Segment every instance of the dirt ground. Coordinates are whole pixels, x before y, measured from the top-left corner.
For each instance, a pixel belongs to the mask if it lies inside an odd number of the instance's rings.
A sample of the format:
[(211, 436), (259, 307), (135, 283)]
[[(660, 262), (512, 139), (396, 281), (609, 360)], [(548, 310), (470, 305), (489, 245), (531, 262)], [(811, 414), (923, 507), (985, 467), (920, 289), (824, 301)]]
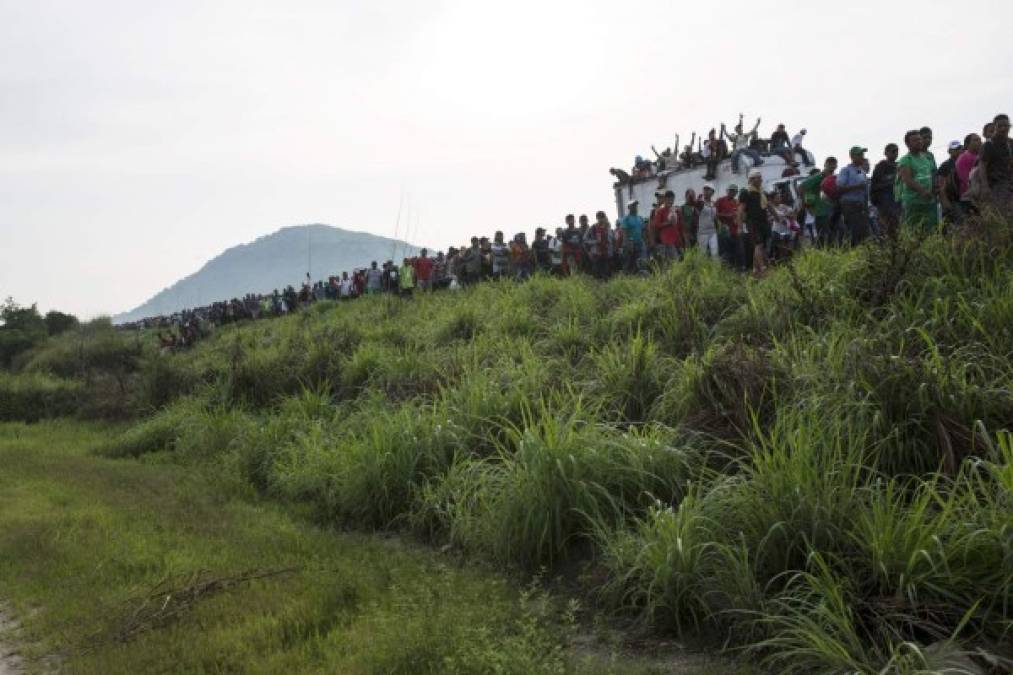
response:
[(4, 605), (0, 602), (0, 675), (17, 675), (23, 672), (21, 665), (21, 660), (14, 645), (10, 641), (13, 633), (18, 628), (18, 624), (9, 613)]

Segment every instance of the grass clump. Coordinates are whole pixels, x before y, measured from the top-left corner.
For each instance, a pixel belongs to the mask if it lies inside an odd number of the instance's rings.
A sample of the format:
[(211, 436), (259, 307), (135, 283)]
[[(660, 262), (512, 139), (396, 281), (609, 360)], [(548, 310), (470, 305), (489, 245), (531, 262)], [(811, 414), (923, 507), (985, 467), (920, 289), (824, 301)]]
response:
[(77, 409), (83, 388), (79, 382), (38, 373), (15, 375), (0, 371), (0, 421), (22, 420), (32, 422), (42, 419), (64, 416), (74, 413)]

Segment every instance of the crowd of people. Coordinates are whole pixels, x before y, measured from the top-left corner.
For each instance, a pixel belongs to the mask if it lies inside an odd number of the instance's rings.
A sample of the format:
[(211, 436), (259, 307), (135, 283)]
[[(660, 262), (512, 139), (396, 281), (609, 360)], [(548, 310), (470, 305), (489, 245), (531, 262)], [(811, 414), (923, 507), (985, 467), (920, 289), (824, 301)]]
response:
[[(942, 223), (957, 224), (972, 215), (991, 210), (1007, 217), (1013, 214), (1013, 183), (1009, 117), (1002, 113), (983, 126), (981, 135), (973, 132), (947, 144), (947, 158), (938, 164), (932, 151), (933, 137), (931, 128), (913, 129), (904, 134), (905, 155), (894, 142), (885, 146), (884, 157), (872, 169), (861, 144), (851, 147), (844, 167), (832, 156), (803, 176), (766, 190), (760, 171), (752, 167), (743, 188), (733, 184), (719, 197), (710, 183), (686, 191), (680, 204), (671, 190), (659, 190), (645, 217), (637, 200), (628, 201), (626, 214), (613, 224), (604, 211), (597, 211), (593, 222), (586, 216), (569, 214), (553, 233), (539, 227), (530, 242), (522, 231), (507, 239), (501, 231), (490, 238), (474, 236), (468, 244), (431, 254), (425, 249), (397, 264), (392, 260), (311, 282), (309, 275), (298, 291), (294, 286), (144, 320), (138, 325), (171, 330), (158, 336), (166, 349), (192, 346), (215, 325), (290, 313), (324, 300), (345, 301), (368, 295), (389, 294), (404, 298), (444, 288), (452, 290), (487, 280), (506, 279), (522, 281), (536, 273), (564, 276), (586, 274), (602, 280), (619, 273), (644, 274), (681, 260), (689, 249), (700, 248), (702, 255), (718, 257), (733, 268), (762, 275), (769, 264), (788, 257), (806, 240), (818, 247), (858, 245), (870, 237), (894, 237), (902, 221), (922, 232), (936, 231)], [(765, 152), (784, 152), (789, 169), (803, 153), (780, 125)], [(736, 151), (750, 149), (742, 139), (754, 139), (758, 125), (743, 135), (741, 119), (730, 139)], [(709, 167), (702, 180), (709, 181), (713, 173)], [(741, 156), (763, 160), (744, 151)]]
[(740, 113), (738, 122), (730, 133), (725, 122), (709, 130), (706, 138), (693, 132), (689, 143), (679, 153), (680, 135), (675, 135), (675, 145), (659, 152), (652, 144), (651, 149), (655, 157), (654, 161), (637, 154), (630, 171), (614, 168), (609, 171), (620, 184), (629, 184), (637, 180), (650, 178), (666, 172), (680, 172), (702, 166), (706, 167), (705, 180), (715, 180), (719, 163), (726, 159), (730, 160), (733, 173), (739, 174), (742, 168), (742, 157), (747, 158), (754, 167), (764, 164), (764, 157), (775, 156), (782, 158), (785, 164), (784, 178), (800, 174), (799, 165), (812, 166), (812, 155), (804, 148), (807, 132), (805, 128), (790, 136), (784, 123), (778, 125), (768, 138), (759, 136), (760, 117), (750, 130), (746, 131), (744, 125), (744, 115)]

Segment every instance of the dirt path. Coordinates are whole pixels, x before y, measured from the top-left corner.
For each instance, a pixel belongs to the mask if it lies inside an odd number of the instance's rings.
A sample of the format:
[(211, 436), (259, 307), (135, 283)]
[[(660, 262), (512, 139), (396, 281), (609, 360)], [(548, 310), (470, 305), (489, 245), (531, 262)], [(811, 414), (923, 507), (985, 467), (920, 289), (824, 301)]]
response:
[(12, 633), (18, 628), (18, 624), (9, 613), (4, 605), (0, 602), (0, 675), (18, 675), (23, 672), (21, 665), (21, 660), (14, 645), (9, 642)]

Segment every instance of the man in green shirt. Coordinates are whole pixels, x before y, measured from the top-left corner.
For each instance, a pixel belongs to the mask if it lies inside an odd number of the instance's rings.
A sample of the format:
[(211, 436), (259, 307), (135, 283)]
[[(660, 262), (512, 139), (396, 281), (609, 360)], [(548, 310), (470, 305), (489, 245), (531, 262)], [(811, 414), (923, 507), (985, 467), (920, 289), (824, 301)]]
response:
[(923, 150), (923, 143), (920, 131), (912, 130), (905, 133), (905, 143), (909, 151), (898, 163), (898, 174), (897, 183), (900, 203), (903, 209), (905, 221), (929, 233), (939, 226), (938, 200), (935, 193), (934, 184), (935, 163), (933, 158)]
[(399, 282), (400, 295), (407, 298), (411, 298), (415, 285), (415, 276), (414, 269), (409, 258), (404, 258), (398, 274)]
[(805, 207), (814, 216), (817, 244), (822, 247), (829, 245), (831, 237), (831, 218), (833, 211), (833, 206), (822, 192), (821, 185), (824, 180), (835, 173), (838, 163), (837, 159), (833, 157), (827, 157), (822, 172), (814, 172), (800, 184)]

